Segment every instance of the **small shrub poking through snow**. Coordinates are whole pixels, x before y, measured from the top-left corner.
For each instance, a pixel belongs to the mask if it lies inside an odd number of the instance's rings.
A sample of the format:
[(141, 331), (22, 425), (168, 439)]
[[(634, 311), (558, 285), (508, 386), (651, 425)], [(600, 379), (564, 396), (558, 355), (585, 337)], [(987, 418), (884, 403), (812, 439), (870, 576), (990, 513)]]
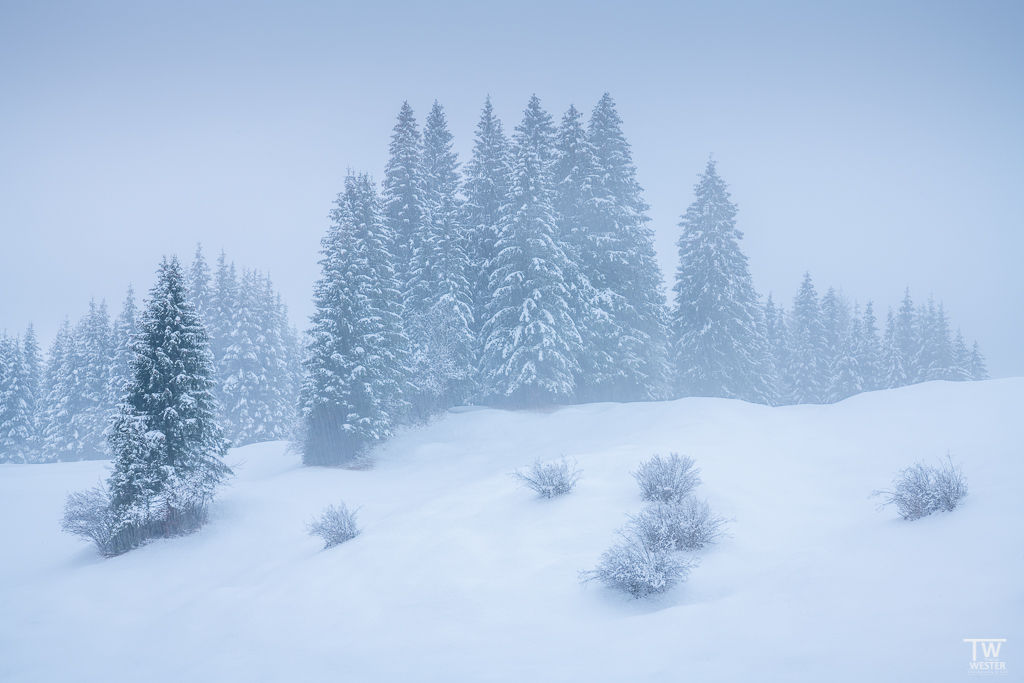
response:
[(689, 573), (698, 563), (696, 559), (684, 557), (665, 547), (651, 547), (637, 534), (636, 530), (628, 527), (619, 531), (620, 541), (603, 553), (595, 570), (580, 572), (580, 580), (584, 583), (597, 579), (610, 588), (620, 590), (637, 599), (664, 592), (686, 579)]
[(321, 513), (320, 517), (307, 525), (307, 530), (310, 536), (320, 536), (325, 542), (325, 549), (335, 546), (353, 538), (361, 532), (356, 525), (355, 519), (358, 508), (350, 512), (343, 501), (337, 508), (332, 505), (328, 507)]
[(110, 557), (118, 554), (115, 540), (116, 534), (117, 520), (111, 508), (110, 495), (106, 485), (102, 483), (91, 489), (68, 494), (60, 527), (64, 531), (82, 537), (92, 542), (101, 556)]
[(696, 499), (691, 493), (701, 482), (698, 469), (694, 469), (694, 459), (673, 453), (666, 459), (656, 455), (640, 465), (633, 475), (640, 486), (643, 499), (652, 503), (635, 516), (630, 515), (627, 526), (617, 532), (621, 539), (602, 555), (595, 570), (579, 572), (582, 583), (597, 579), (607, 586), (627, 593), (635, 599), (666, 591), (686, 579), (689, 573), (698, 563), (697, 559), (680, 556), (681, 551), (694, 552), (725, 535), (724, 526), (727, 520), (712, 513), (708, 502)]
[(951, 457), (947, 453), (947, 462), (939, 467), (917, 463), (901, 471), (893, 482), (893, 489), (874, 491), (871, 495), (884, 497), (879, 510), (891, 504), (895, 504), (899, 513), (905, 520), (915, 520), (938, 511), (952, 511), (967, 494), (967, 485), (960, 466), (953, 464)]
[(707, 544), (712, 544), (724, 534), (723, 527), (727, 520), (712, 513), (708, 503), (691, 496), (680, 503), (654, 503), (644, 508), (639, 515), (630, 518), (630, 525), (648, 548), (663, 548), (676, 551), (693, 551), (701, 549)]
[(935, 470), (934, 486), (936, 493), (936, 499), (939, 511), (944, 511), (948, 512), (954, 510), (962, 499), (968, 494), (967, 484), (960, 465), (953, 465), (951, 455), (947, 454), (947, 461), (944, 466)]
[(536, 491), (541, 497), (550, 498), (570, 492), (582, 476), (582, 470), (577, 469), (575, 459), (571, 463), (563, 456), (559, 461), (541, 462), (539, 458), (529, 467), (524, 470), (518, 470), (508, 474), (522, 485)]
[(701, 482), (698, 469), (693, 469), (694, 462), (692, 458), (680, 456), (676, 453), (671, 453), (668, 458), (663, 458), (656, 454), (649, 460), (640, 464), (637, 472), (632, 473), (640, 487), (643, 501), (682, 502)]

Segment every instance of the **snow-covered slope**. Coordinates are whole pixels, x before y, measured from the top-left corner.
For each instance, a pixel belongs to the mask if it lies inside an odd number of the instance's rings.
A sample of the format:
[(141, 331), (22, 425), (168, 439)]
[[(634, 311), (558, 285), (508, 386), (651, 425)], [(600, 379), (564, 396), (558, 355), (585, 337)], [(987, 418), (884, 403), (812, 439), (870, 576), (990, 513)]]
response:
[[(106, 476), (103, 462), (0, 467), (0, 681), (820, 681), (964, 681), (972, 651), (963, 638), (1006, 638), (1000, 656), (1012, 681), (1024, 673), (1024, 378), (973, 383), (935, 383), (860, 395), (835, 405), (771, 408), (726, 400), (690, 399), (654, 404), (595, 404), (542, 412), (469, 411), (445, 416), (428, 427), (406, 430), (377, 452), (376, 465), (364, 471), (302, 467), (280, 442), (232, 450), (238, 476), (214, 506), (210, 525), (194, 536), (157, 542), (108, 561), (58, 527), (64, 496)], [(700, 553), (701, 564), (686, 583), (655, 599), (632, 601), (597, 584), (581, 587), (576, 574), (593, 567), (626, 515), (643, 507), (631, 471), (652, 453), (692, 455), (703, 472), (699, 494), (731, 522), (731, 537)], [(896, 471), (920, 459), (936, 463), (949, 449), (962, 464), (971, 490), (961, 509), (906, 523), (891, 509), (877, 513), (870, 491), (889, 486)], [(539, 499), (505, 475), (519, 466), (562, 455), (577, 459), (585, 475), (573, 494), (550, 500)], [(360, 509), (361, 536), (329, 551), (305, 534), (304, 524), (327, 505), (341, 500)]]

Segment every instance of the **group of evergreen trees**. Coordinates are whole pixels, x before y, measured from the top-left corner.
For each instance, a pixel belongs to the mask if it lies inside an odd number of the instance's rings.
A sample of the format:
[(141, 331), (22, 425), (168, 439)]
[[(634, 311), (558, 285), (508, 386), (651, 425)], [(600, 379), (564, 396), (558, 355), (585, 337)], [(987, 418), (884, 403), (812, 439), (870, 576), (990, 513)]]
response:
[(386, 436), (395, 424), (468, 401), (507, 406), (530, 406), (578, 401), (655, 399), (668, 396), (667, 330), (661, 282), (647, 216), (631, 157), (612, 98), (605, 94), (584, 127), (580, 113), (571, 107), (558, 127), (534, 96), (510, 139), (487, 100), (478, 127), (472, 157), (462, 175), (442, 107), (435, 102), (421, 134), (411, 106), (403, 104), (393, 134), (380, 197), (368, 176), (349, 174), (322, 245), (321, 274), (314, 300), (316, 308), (306, 359), (307, 374), (301, 397), (303, 452), (308, 463), (336, 462), (351, 457), (363, 444)]
[(39, 400), (41, 364), (38, 346), (32, 325), (27, 330), (24, 339), (0, 333), (0, 462), (28, 462), (36, 451), (38, 441), (35, 420)]
[[(693, 396), (737, 398), (771, 405), (838, 401), (857, 392), (935, 379), (963, 380), (987, 377), (978, 344), (968, 349), (959, 331), (954, 338), (942, 303), (915, 308), (908, 293), (880, 336), (871, 301), (862, 310), (832, 288), (819, 300), (808, 274), (789, 311), (759, 299), (739, 243), (735, 206), (711, 159), (695, 187), (695, 199), (682, 218), (673, 302), (666, 306), (645, 203), (614, 101), (605, 93), (584, 125), (582, 114), (571, 106), (557, 126), (534, 95), (510, 137), (487, 99), (478, 124), (472, 156), (462, 171), (443, 110), (435, 101), (421, 132), (411, 106), (403, 103), (393, 132), (381, 193), (368, 175), (348, 172), (323, 241), (313, 320), (303, 348), (269, 279), (253, 269), (238, 274), (222, 252), (212, 271), (199, 248), (183, 279), (186, 296), (208, 336), (216, 416), (227, 442), (235, 446), (294, 435), (308, 465), (349, 461), (366, 444), (387, 437), (395, 426), (466, 402), (515, 407), (608, 400), (631, 401)], [(95, 304), (74, 328), (65, 320), (43, 364), (31, 326), (23, 338), (0, 336), (0, 461), (46, 461), (106, 457), (108, 437), (131, 377), (139, 316), (132, 292), (112, 324), (104, 303)]]
[(860, 392), (899, 387), (931, 380), (965, 381), (986, 379), (988, 375), (984, 358), (976, 341), (968, 348), (960, 329), (953, 337), (945, 307), (931, 299), (915, 309), (908, 288), (898, 312), (888, 311), (884, 330), (880, 333), (871, 300), (862, 310), (841, 292), (830, 287), (819, 300), (809, 274), (805, 274), (803, 282), (790, 310), (777, 308), (770, 296), (764, 310), (771, 362), (777, 373), (777, 403), (827, 403), (840, 401)]
[[(88, 313), (73, 327), (67, 319), (61, 326), (43, 363), (33, 329), (30, 325), (23, 338), (0, 336), (0, 462), (44, 462), (110, 458), (106, 438), (130, 377), (133, 335), (137, 333), (139, 311), (131, 287), (120, 312), (112, 322), (105, 303), (90, 302)], [(212, 275), (199, 248), (186, 277), (187, 294), (209, 334), (213, 361), (214, 395), (220, 407), (216, 414), (232, 446), (287, 437), (294, 423), (301, 372), (300, 347), (295, 329), (288, 324), (287, 310), (268, 278), (255, 271), (243, 270), (241, 279), (222, 253)]]
[(127, 373), (127, 348), (134, 330), (135, 304), (130, 290), (123, 313), (112, 324), (105, 303), (90, 302), (88, 313), (73, 327), (67, 319), (59, 329), (44, 364), (31, 324), (22, 338), (0, 337), (0, 462), (45, 462), (102, 458), (107, 457), (105, 432), (109, 425)]
[(295, 419), (298, 391), (301, 384), (301, 350), (298, 334), (288, 321), (287, 308), (268, 277), (255, 270), (243, 269), (240, 278), (233, 263), (228, 263), (224, 251), (219, 255), (215, 271), (211, 271), (203, 255), (201, 245), (197, 245), (194, 259), (185, 276), (188, 295), (207, 331), (214, 362), (214, 393), (220, 407), (219, 418), (229, 442), (235, 447), (257, 442), (282, 439), (289, 437)]
[(364, 444), (386, 437), (397, 423), (465, 402), (514, 407), (602, 400), (632, 401), (687, 396), (720, 396), (770, 404), (836, 401), (857, 392), (930, 379), (978, 379), (986, 376), (978, 346), (968, 353), (960, 335), (953, 341), (942, 305), (907, 311), (892, 325), (896, 345), (878, 338), (870, 301), (863, 314), (832, 289), (819, 304), (808, 277), (790, 312), (760, 301), (739, 244), (735, 207), (712, 159), (695, 188), (696, 199), (683, 216), (673, 306), (666, 306), (641, 189), (614, 103), (606, 93), (593, 110), (587, 125), (573, 106), (557, 126), (533, 96), (509, 139), (488, 98), (477, 128), (472, 157), (461, 173), (442, 106), (434, 103), (421, 134), (411, 107), (403, 103), (393, 133), (380, 197), (368, 175), (349, 173), (324, 240), (301, 402), (301, 446), (307, 464), (326, 464), (350, 459)]

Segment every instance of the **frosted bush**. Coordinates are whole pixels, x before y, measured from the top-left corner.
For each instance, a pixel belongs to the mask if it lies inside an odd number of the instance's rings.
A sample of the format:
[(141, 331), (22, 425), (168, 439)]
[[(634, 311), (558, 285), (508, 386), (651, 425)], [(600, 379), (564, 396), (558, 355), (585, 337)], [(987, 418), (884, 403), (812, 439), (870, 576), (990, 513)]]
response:
[(658, 502), (644, 508), (639, 515), (630, 518), (630, 525), (648, 548), (662, 548), (678, 551), (694, 551), (714, 542), (725, 533), (723, 528), (727, 520), (712, 513), (708, 503), (691, 496), (681, 502), (665, 503)]
[(951, 457), (947, 454), (947, 462), (939, 467), (930, 466), (923, 463), (917, 463), (901, 471), (894, 480), (892, 490), (873, 491), (873, 496), (882, 496), (883, 500), (880, 510), (893, 503), (902, 517), (908, 520), (915, 520), (938, 511), (952, 511), (967, 494), (967, 485), (960, 466), (952, 463)]
[(524, 470), (519, 470), (508, 474), (522, 485), (535, 491), (542, 497), (549, 498), (570, 492), (582, 476), (582, 470), (577, 469), (575, 460), (571, 463), (563, 456), (559, 461), (541, 462), (539, 458), (529, 467)]
[(674, 452), (665, 459), (656, 454), (649, 460), (640, 464), (637, 472), (632, 473), (640, 486), (642, 499), (646, 501), (673, 502), (682, 502), (701, 482), (699, 475), (700, 470), (693, 468), (694, 462), (692, 458), (680, 456)]
[(208, 521), (208, 509), (201, 499), (189, 493), (183, 494), (173, 475), (168, 481), (162, 494), (145, 498), (132, 504), (115, 507), (107, 484), (101, 483), (91, 489), (69, 494), (66, 500), (61, 525), (61, 530), (91, 541), (101, 556), (113, 557), (143, 545), (153, 539), (185, 535), (195, 532)]
[(934, 478), (935, 502), (939, 511), (953, 511), (959, 503), (968, 493), (967, 484), (960, 465), (953, 465), (951, 457), (948, 453), (946, 464), (934, 471)]
[(358, 535), (361, 531), (356, 525), (356, 515), (358, 509), (349, 511), (346, 505), (343, 501), (338, 507), (331, 505), (326, 508), (317, 519), (307, 525), (307, 530), (310, 536), (318, 536), (325, 541), (325, 549), (335, 546), (351, 539)]
[(91, 541), (101, 556), (108, 557), (118, 554), (115, 540), (117, 521), (111, 509), (110, 496), (106, 486), (101, 484), (85, 491), (70, 493), (66, 500), (61, 526), (61, 530)]
[(686, 579), (689, 573), (697, 564), (697, 560), (685, 557), (665, 547), (651, 547), (640, 538), (634, 529), (628, 527), (618, 532), (621, 540), (602, 554), (596, 569), (579, 573), (581, 582), (585, 583), (597, 579), (608, 587), (624, 592), (637, 599), (664, 592)]

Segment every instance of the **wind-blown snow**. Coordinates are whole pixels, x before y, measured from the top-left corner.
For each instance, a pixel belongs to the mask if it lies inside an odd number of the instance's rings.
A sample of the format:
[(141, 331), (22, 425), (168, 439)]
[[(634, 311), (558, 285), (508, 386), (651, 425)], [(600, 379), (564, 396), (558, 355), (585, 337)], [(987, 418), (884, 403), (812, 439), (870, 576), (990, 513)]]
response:
[[(964, 680), (972, 650), (963, 638), (1007, 638), (1000, 655), (1013, 681), (1024, 673), (1024, 457), (1024, 378), (981, 382), (932, 383), (856, 396), (838, 404), (776, 408), (718, 399), (686, 399), (664, 403), (582, 405), (545, 412), (478, 410), (450, 414), (427, 427), (403, 430), (377, 453), (377, 464), (367, 471), (302, 467), (280, 442), (231, 450), (237, 478), (212, 507), (210, 525), (191, 537), (157, 541), (117, 558), (102, 560), (91, 547), (58, 530), (64, 496), (106, 476), (103, 462), (0, 466), (0, 681), (391, 681)], [(576, 574), (593, 568), (627, 514), (643, 506), (632, 471), (653, 453), (693, 456), (704, 482), (696, 492), (730, 522), (732, 536), (699, 553), (701, 564), (685, 583), (654, 600), (633, 601), (595, 584), (582, 588)], [(971, 490), (961, 509), (906, 523), (891, 509), (878, 513), (870, 491), (889, 486), (896, 471), (921, 458), (936, 463), (949, 449), (962, 464)], [(573, 493), (546, 501), (505, 476), (514, 469), (562, 455), (577, 459), (584, 476)], [(362, 535), (328, 551), (304, 526), (325, 507), (342, 501), (357, 508)]]

